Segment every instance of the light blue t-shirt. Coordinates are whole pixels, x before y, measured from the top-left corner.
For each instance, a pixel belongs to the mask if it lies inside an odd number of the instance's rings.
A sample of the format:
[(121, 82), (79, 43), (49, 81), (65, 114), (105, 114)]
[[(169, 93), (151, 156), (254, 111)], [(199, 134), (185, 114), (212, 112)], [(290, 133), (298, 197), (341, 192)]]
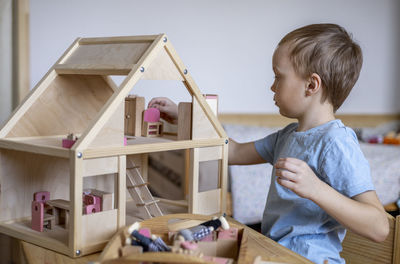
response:
[[(346, 126), (339, 120), (334, 120), (304, 132), (296, 132), (298, 124), (294, 123), (277, 132), (255, 142), (256, 151), (268, 162), (274, 165), (279, 158), (291, 157), (305, 161), (319, 178), (339, 192), (348, 197), (352, 197), (358, 194), (374, 189), (370, 173), (370, 168), (368, 162), (361, 151), (354, 131)], [(341, 244), (346, 232), (344, 227), (312, 201), (301, 197), (276, 182), (275, 167), (272, 171), (271, 183), (262, 222), (262, 233), (286, 247), (316, 263), (322, 264), (324, 260), (328, 260), (330, 264), (337, 263), (345, 263), (338, 253), (342, 250)]]

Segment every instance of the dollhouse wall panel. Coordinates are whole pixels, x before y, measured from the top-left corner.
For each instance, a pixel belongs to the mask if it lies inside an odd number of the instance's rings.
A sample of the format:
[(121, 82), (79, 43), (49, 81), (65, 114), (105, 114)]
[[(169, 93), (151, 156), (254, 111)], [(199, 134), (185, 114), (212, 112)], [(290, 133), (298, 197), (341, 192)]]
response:
[(90, 159), (84, 160), (84, 171), (83, 175), (84, 177), (104, 174), (117, 173), (118, 171), (118, 158), (116, 157), (108, 157), (104, 158)]
[(165, 49), (162, 49), (153, 62), (145, 72), (142, 78), (142, 79), (155, 80), (177, 80), (182, 81), (183, 79), (181, 75), (175, 66), (169, 55), (167, 53)]
[(208, 119), (205, 113), (201, 107), (199, 102), (198, 101), (194, 96), (193, 98), (192, 109), (192, 139), (200, 139), (219, 138), (219, 136), (217, 132), (211, 123)]
[(0, 221), (14, 220), (31, 216), (31, 203), (33, 199), (33, 194), (38, 191), (50, 191), (50, 199), (64, 199), (69, 200), (69, 160), (50, 156), (3, 149), (0, 153), (1, 164), (0, 169), (1, 180)]
[(89, 253), (92, 246), (99, 245), (104, 246), (105, 243), (114, 235), (118, 228), (117, 225), (117, 208), (112, 210), (102, 211), (101, 212), (83, 215), (82, 220), (82, 236), (83, 254)]
[(6, 137), (17, 137), (40, 136), (58, 135), (67, 134), (72, 132), (76, 134), (83, 133), (90, 123), (97, 115), (100, 110), (113, 93), (113, 91), (109, 86), (102, 76), (72, 75), (58, 75), (50, 84), (46, 90), (40, 96), (29, 108)]
[(103, 147), (110, 146), (124, 146), (124, 127), (125, 119), (124, 114), (125, 112), (124, 107), (124, 103), (122, 103), (111, 117), (106, 123), (96, 136), (89, 146), (89, 148)]
[(217, 146), (215, 147), (207, 147), (199, 148), (199, 160), (200, 162), (204, 161), (208, 161), (213, 160), (222, 159), (222, 148), (221, 146)]
[(214, 214), (221, 212), (221, 189), (213, 189), (215, 190), (204, 191), (206, 192), (201, 192), (197, 194), (197, 209), (196, 213), (201, 214), (209, 215)]

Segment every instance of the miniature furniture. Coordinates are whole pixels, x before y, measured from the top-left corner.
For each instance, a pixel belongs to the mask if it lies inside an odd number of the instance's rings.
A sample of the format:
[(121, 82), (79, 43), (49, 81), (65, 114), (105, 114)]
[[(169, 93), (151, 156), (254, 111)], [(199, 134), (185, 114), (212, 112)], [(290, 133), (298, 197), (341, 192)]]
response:
[(98, 197), (97, 199), (100, 198), (99, 203), (100, 201), (100, 209), (101, 211), (112, 210), (114, 205), (114, 197), (113, 193), (102, 191), (95, 189), (86, 189), (85, 191), (84, 189), (84, 194), (89, 194)]
[(154, 108), (149, 108), (144, 111), (143, 116), (143, 123), (142, 136), (147, 137), (153, 137), (162, 135), (163, 131), (163, 124), (160, 120), (160, 112), (158, 109)]
[(69, 134), (68, 134), (66, 138), (62, 139), (62, 147), (67, 148), (71, 148), (75, 142), (76, 142), (78, 138), (72, 133), (71, 133)]
[(46, 191), (40, 191), (33, 194), (33, 200), (31, 206), (32, 219), (31, 223), (32, 229), (33, 229), (39, 232), (43, 232), (43, 227), (48, 227), (46, 228), (51, 229), (53, 228), (55, 223), (55, 219), (54, 214), (49, 214), (49, 211), (52, 210), (52, 207), (46, 203), (50, 200), (50, 193)]
[[(245, 241), (245, 246), (240, 253), (238, 263), (253, 263), (254, 259), (258, 256), (265, 261), (270, 261), (282, 263), (286, 263), (311, 264), (312, 262), (259, 233), (243, 225), (231, 218), (227, 218), (231, 227), (235, 227), (241, 229), (245, 229), (247, 233), (247, 241)], [(154, 234), (167, 236), (168, 232), (172, 230), (169, 226), (177, 219), (188, 220), (188, 225), (180, 225), (178, 229), (183, 228), (187, 228), (191, 226), (197, 225), (210, 219), (211, 216), (187, 214), (171, 214), (142, 221), (140, 226), (144, 228), (149, 228)], [(126, 243), (122, 240), (123, 236), (118, 232), (107, 245), (101, 254), (99, 260), (101, 264), (106, 263), (110, 264), (115, 263), (121, 263), (118, 259), (118, 249)], [(168, 259), (168, 253), (161, 252), (165, 260)], [(189, 263), (195, 263), (193, 258)], [(124, 231), (122, 228), (120, 232)]]
[[(175, 150), (184, 150), (189, 152), (188, 189), (188, 212), (193, 213), (213, 214), (224, 212), (226, 207), (228, 138), (217, 118), (213, 113), (166, 35), (99, 38), (78, 38), (33, 89), (0, 130), (0, 176), (1, 180), (0, 201), (0, 232), (73, 257), (83, 256), (101, 250), (116, 231), (125, 224), (126, 204), (126, 161), (138, 158), (140, 167), (145, 173), (147, 153)], [(128, 139), (127, 146), (124, 145), (125, 99), (137, 82), (142, 79), (161, 80), (175, 80), (183, 83), (182, 87), (192, 99), (193, 109), (192, 113), (191, 138), (183, 140), (169, 137), (137, 137)], [(42, 189), (49, 190), (54, 198), (69, 201), (69, 219), (67, 228), (57, 227), (47, 232), (38, 232), (31, 229), (31, 194)], [(83, 214), (82, 189), (95, 188), (99, 185), (104, 186), (103, 191), (114, 194), (114, 205), (111, 209), (92, 214)], [(199, 164), (207, 161), (214, 161), (218, 163), (219, 184), (216, 189), (200, 192), (198, 186)], [(62, 140), (71, 132), (80, 136), (70, 149), (61, 147)], [(111, 75), (126, 75), (119, 86), (112, 81)]]
[(346, 261), (346, 263), (355, 264), (370, 264), (374, 263), (387, 264), (400, 264), (400, 215), (395, 218), (388, 214), (388, 218), (390, 230), (389, 234), (385, 241), (381, 243), (377, 243), (362, 237), (348, 230), (342, 245), (343, 249), (341, 255)]
[(55, 218), (55, 224), (64, 226), (64, 228), (68, 228), (69, 224), (69, 217), (70, 205), (69, 201), (61, 199), (58, 199), (54, 200), (50, 200), (45, 203), (49, 205), (52, 207), (52, 214)]

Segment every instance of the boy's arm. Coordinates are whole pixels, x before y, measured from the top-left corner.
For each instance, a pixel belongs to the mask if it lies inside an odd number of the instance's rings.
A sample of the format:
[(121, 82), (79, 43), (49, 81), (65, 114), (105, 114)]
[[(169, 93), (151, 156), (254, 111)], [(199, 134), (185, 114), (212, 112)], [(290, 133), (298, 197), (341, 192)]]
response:
[(242, 143), (238, 143), (231, 139), (229, 139), (229, 145), (228, 164), (231, 165), (246, 165), (255, 164), (266, 163), (266, 162), (258, 153), (254, 145), (254, 142)]
[[(389, 227), (387, 215), (377, 196), (375, 191), (368, 191), (352, 197), (351, 199), (341, 194), (328, 185), (323, 183), (326, 186), (321, 188), (320, 193), (320, 197), (316, 197), (314, 200), (319, 206), (344, 226), (349, 229), (358, 234), (368, 238), (376, 242), (381, 242), (385, 240), (389, 232)], [(321, 196), (322, 192), (325, 194)]]
[(351, 198), (346, 197), (318, 178), (307, 164), (303, 161), (293, 158), (279, 159), (275, 165), (277, 178), (278, 183), (285, 187), (290, 189), (301, 197), (312, 200), (326, 212), (347, 228), (358, 234), (377, 242), (381, 242), (385, 240), (389, 232), (389, 226), (386, 214), (374, 191), (368, 191), (355, 196)]

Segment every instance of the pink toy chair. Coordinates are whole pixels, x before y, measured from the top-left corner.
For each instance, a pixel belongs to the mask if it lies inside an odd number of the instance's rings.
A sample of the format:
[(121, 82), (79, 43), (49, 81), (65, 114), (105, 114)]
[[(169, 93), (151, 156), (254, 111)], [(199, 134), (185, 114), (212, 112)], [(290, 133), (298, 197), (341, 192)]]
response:
[(152, 137), (161, 136), (163, 132), (163, 123), (159, 121), (160, 119), (160, 111), (156, 108), (149, 108), (143, 112), (143, 123), (142, 136), (147, 137)]
[(31, 225), (32, 229), (37, 231), (39, 232), (43, 232), (43, 228), (45, 225), (48, 229), (52, 229), (54, 225), (55, 219), (54, 215), (49, 214), (45, 213), (51, 208), (45, 204), (50, 198), (50, 193), (46, 191), (43, 191), (39, 192), (35, 192), (33, 196), (33, 200), (31, 206), (31, 214), (32, 218)]

